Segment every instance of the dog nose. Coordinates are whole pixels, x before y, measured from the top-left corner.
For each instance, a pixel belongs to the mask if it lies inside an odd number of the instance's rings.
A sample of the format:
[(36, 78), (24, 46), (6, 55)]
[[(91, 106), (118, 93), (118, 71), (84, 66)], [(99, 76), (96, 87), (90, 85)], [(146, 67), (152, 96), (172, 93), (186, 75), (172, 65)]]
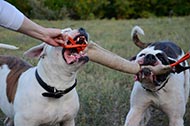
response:
[(156, 57), (154, 55), (150, 54), (149, 54), (147, 55), (146, 55), (144, 59), (144, 63), (142, 64), (147, 65), (154, 65), (157, 61)]
[(81, 36), (82, 34), (84, 36), (87, 41), (88, 39), (88, 34), (84, 28), (79, 28), (79, 30), (78, 30)]
[(84, 28), (79, 28), (79, 32), (81, 33), (85, 33), (86, 32)]

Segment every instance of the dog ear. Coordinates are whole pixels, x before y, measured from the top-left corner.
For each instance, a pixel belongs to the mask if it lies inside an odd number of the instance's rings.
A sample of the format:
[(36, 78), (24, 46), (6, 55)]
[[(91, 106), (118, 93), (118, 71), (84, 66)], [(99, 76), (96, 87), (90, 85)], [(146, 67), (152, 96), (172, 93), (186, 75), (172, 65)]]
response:
[(157, 56), (156, 57), (161, 61), (163, 65), (168, 65), (175, 62), (175, 61), (168, 59), (167, 55), (164, 53), (159, 53), (155, 55)]
[(41, 54), (43, 50), (45, 45), (47, 44), (43, 43), (37, 46), (35, 46), (31, 48), (25, 52), (24, 51), (24, 56), (31, 58), (39, 57)]

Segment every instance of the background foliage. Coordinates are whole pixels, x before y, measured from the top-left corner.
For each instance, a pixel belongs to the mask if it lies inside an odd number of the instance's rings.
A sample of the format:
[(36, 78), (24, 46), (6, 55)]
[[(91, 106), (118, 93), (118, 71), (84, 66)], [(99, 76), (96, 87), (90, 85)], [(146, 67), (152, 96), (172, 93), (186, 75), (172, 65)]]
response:
[[(115, 71), (97, 64), (89, 62), (79, 72), (78, 77), (78, 81), (77, 90), (79, 95), (80, 103), (80, 109), (76, 119), (76, 126), (124, 126), (125, 117), (129, 110), (129, 99), (131, 91), (133, 84), (133, 75), (131, 75)], [(103, 47), (123, 57), (128, 59), (136, 54), (140, 50), (132, 42), (130, 35), (131, 30), (134, 25), (138, 25), (143, 28), (145, 32), (145, 36), (139, 36), (143, 42), (152, 42), (162, 40), (170, 40), (176, 43), (187, 52), (190, 48), (190, 36), (189, 38), (190, 28), (189, 22), (190, 20), (190, 16), (185, 16), (187, 17), (159, 18), (140, 19), (134, 20), (106, 20), (108, 19), (100, 20), (77, 21), (69, 20), (57, 21), (39, 20), (35, 20), (37, 23), (47, 27), (51, 27), (64, 28), (68, 27), (75, 28), (83, 27), (88, 31), (90, 35), (90, 39), (94, 41)], [(23, 52), (32, 47), (41, 43), (37, 40), (29, 37), (25, 35), (21, 34), (2, 28), (0, 28), (0, 43), (7, 43), (15, 45), (19, 47), (19, 50), (13, 51), (4, 49), (0, 49), (0, 55), (7, 55), (9, 54), (21, 57), (30, 62), (31, 64), (36, 65), (37, 61), (38, 60), (30, 59), (23, 57)], [(152, 116), (151, 120), (147, 126), (168, 126), (168, 121), (167, 117), (161, 112), (157, 110), (152, 111)], [(189, 126), (190, 122), (190, 99), (187, 107), (186, 114), (184, 118), (185, 122), (184, 121), (185, 126)], [(5, 117), (0, 111), (0, 126), (3, 126), (2, 122)]]
[(8, 0), (9, 2), (13, 4), (29, 17), (31, 18), (40, 19), (46, 19), (53, 20), (69, 18), (72, 19), (81, 19), (85, 20), (90, 19), (105, 19), (105, 18), (109, 19), (113, 18), (117, 19), (142, 18), (146, 18), (156, 16), (182, 16), (189, 15), (190, 13), (190, 1), (188, 0)]

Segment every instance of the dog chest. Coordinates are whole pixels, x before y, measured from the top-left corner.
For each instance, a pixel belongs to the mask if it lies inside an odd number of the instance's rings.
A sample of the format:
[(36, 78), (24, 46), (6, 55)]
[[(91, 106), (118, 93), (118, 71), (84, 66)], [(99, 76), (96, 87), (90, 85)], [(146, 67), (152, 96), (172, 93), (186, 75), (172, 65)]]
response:
[(7, 75), (6, 82), (7, 83), (6, 88), (6, 94), (9, 102), (12, 103), (14, 102), (14, 98), (16, 93), (18, 82), (18, 80), (21, 74), (28, 69), (31, 68), (31, 65), (16, 57), (6, 56), (0, 56), (0, 66), (5, 65), (7, 65), (10, 70), (9, 74)]

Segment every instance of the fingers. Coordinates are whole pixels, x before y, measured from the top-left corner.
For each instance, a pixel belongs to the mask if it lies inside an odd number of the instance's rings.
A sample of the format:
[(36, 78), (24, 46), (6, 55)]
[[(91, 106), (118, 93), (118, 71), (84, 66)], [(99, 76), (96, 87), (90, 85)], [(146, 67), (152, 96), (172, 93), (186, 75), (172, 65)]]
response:
[(59, 46), (59, 43), (56, 41), (52, 39), (44, 42), (48, 43), (47, 44), (54, 46)]
[(68, 40), (68, 36), (66, 32), (64, 32), (60, 29), (47, 28), (46, 30), (48, 31), (44, 40), (44, 42), (45, 42), (50, 45), (55, 46), (59, 46), (61, 42), (61, 44), (66, 44), (66, 43)]
[(68, 40), (68, 35), (67, 31), (70, 30), (69, 28), (67, 29), (61, 30), (61, 32), (59, 32), (57, 36), (53, 38), (56, 43), (58, 43), (59, 46), (60, 42), (62, 44), (66, 44)]

